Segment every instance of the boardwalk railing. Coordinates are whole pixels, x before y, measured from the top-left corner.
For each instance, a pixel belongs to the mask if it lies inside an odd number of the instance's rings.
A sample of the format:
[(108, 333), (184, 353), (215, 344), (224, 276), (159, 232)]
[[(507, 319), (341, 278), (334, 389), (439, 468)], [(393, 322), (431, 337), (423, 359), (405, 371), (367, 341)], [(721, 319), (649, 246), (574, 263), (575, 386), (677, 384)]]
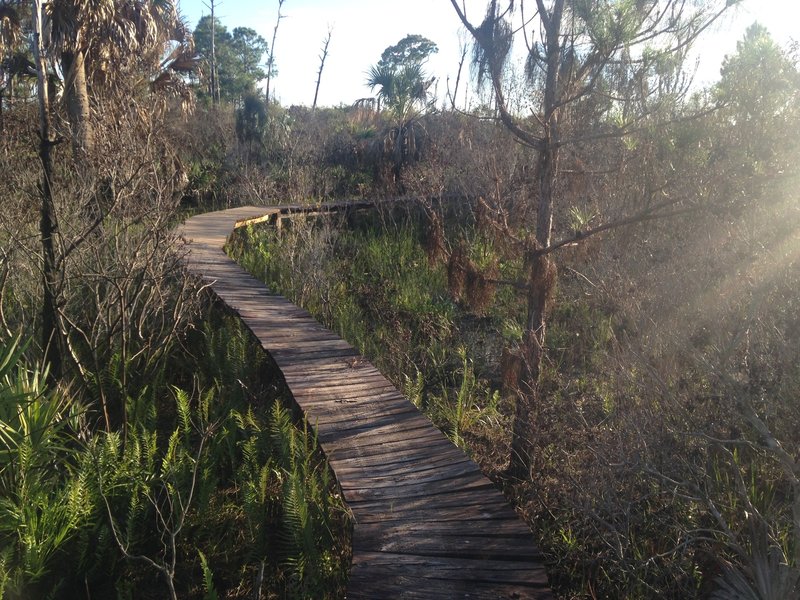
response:
[(277, 219), (283, 208), (249, 206), (191, 217), (180, 230), (188, 245), (188, 268), (208, 282), (216, 295), (241, 318), (274, 360), (308, 422), (316, 426), (319, 442), (338, 480), (354, 520), (352, 564), (347, 595), (348, 599), (441, 598), (552, 598), (540, 556), (527, 526), (520, 520), (491, 481), (354, 348), (314, 320), (309, 313), (274, 294), (233, 262), (221, 249), (235, 226), (258, 220)]

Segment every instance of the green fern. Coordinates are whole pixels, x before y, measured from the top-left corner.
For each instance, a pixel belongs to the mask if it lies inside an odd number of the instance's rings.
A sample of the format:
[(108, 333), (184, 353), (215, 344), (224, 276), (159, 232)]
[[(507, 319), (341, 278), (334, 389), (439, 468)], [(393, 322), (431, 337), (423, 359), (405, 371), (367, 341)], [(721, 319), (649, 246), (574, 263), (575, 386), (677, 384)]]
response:
[(203, 577), (203, 589), (204, 591), (203, 600), (217, 600), (219, 598), (213, 583), (213, 574), (209, 566), (206, 556), (202, 551), (198, 549), (198, 553), (200, 561)]
[(12, 576), (10, 564), (11, 560), (11, 548), (7, 546), (0, 550), (0, 598), (5, 598), (6, 594), (5, 592), (10, 583), (11, 576)]
[(174, 388), (174, 392), (176, 400), (177, 410), (180, 428), (184, 434), (188, 434), (191, 428), (190, 407), (190, 402), (188, 393), (182, 389)]
[(283, 563), (290, 571), (292, 580), (297, 590), (302, 590), (308, 587), (307, 576), (313, 574), (313, 569), (308, 567), (318, 562), (318, 552), (314, 534), (314, 530), (310, 507), (306, 497), (305, 481), (301, 478), (299, 474), (290, 472), (284, 485), (283, 494), (283, 507), (280, 540), (280, 547)]
[(296, 440), (296, 432), (288, 411), (276, 403), (271, 410), (269, 431), (273, 454), (277, 463), (282, 466), (286, 465), (289, 469), (295, 464)]

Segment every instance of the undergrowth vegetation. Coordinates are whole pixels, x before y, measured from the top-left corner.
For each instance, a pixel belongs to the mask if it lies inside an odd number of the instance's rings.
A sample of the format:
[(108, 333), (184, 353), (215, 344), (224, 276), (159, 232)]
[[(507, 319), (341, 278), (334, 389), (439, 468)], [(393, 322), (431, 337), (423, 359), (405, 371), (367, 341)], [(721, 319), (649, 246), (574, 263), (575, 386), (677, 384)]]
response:
[(0, 595), (5, 598), (81, 596), (76, 590), (87, 590), (94, 597), (250, 598), (256, 596), (289, 598), (340, 598), (349, 565), (348, 518), (337, 487), (308, 427), (294, 417), (285, 391), (275, 385), (261, 350), (233, 318), (212, 314), (187, 340), (193, 358), (172, 363), (171, 379), (183, 387), (153, 381), (147, 407), (133, 408), (141, 399), (130, 399), (128, 432), (94, 430), (86, 420), (86, 412), (68, 388), (48, 388), (42, 373), (27, 366), (19, 341), (3, 343), (0, 359), (0, 539)]
[[(433, 100), (422, 64), (435, 45), (417, 35), (406, 38), (417, 52), (386, 51), (412, 63), (372, 78), (380, 97), (334, 107), (284, 107), (258, 90), (266, 42), (245, 27), (233, 30), (253, 61), (229, 54), (212, 69), (173, 2), (0, 2), (0, 463), (0, 598), (337, 598), (345, 594), (351, 524), (334, 479), (273, 365), (238, 322), (212, 305), (202, 283), (188, 274), (175, 226), (190, 213), (245, 204), (303, 204), (376, 199), (376, 210), (336, 217), (291, 217), (278, 229), (251, 228), (233, 239), (230, 250), (256, 276), (305, 307), (358, 348), (496, 481), (529, 522), (548, 559), (551, 584), (562, 598), (729, 598), (775, 600), (800, 597), (800, 316), (797, 293), (800, 288), (800, 47), (779, 45), (756, 23), (722, 64), (720, 81), (703, 91), (693, 86), (686, 58), (694, 40), (738, 3), (731, 0), (541, 1), (531, 16), (520, 3), (491, 1), (480, 24), (451, 3), (469, 34), (452, 92)], [(524, 36), (529, 52), (524, 75), (510, 61), (513, 35)], [(230, 85), (229, 68), (239, 73), (236, 86), (214, 94), (214, 70)]]
[(235, 237), (228, 248), (241, 264), (276, 290), (304, 306), (376, 364), (378, 368), (459, 445), (464, 446), (464, 436), (483, 432), (488, 435), (505, 419), (499, 381), (492, 378), (491, 352), (486, 352), (477, 360), (467, 354), (467, 348), (495, 342), (489, 333), (498, 315), (475, 317), (471, 315), (448, 295), (446, 268), (430, 263), (419, 239), (423, 232), (410, 218), (392, 219), (382, 231), (371, 218), (362, 219), (361, 225), (350, 229), (338, 227), (326, 220), (306, 220), (301, 217), (280, 233), (270, 229), (253, 227)]
[[(653, 328), (635, 320), (640, 314), (628, 304), (635, 298), (591, 281), (608, 262), (576, 254), (565, 261), (550, 322), (548, 360), (542, 379), (546, 399), (538, 408), (534, 478), (519, 485), (506, 481), (504, 471), (510, 441), (509, 422), (513, 413), (514, 349), (521, 339), (525, 303), (512, 289), (498, 287), (492, 302), (470, 302), (465, 286), (448, 281), (448, 265), (430, 258), (430, 241), (424, 211), (379, 207), (373, 215), (351, 217), (348, 224), (334, 217), (292, 219), (279, 230), (257, 226), (241, 231), (228, 248), (240, 263), (274, 289), (301, 303), (363, 352), (458, 445), (465, 449), (522, 509), (549, 558), (551, 582), (564, 597), (705, 597), (738, 581), (734, 565), (743, 564), (763, 578), (785, 577), (767, 539), (784, 540), (783, 555), (792, 555), (792, 494), (777, 462), (745, 438), (728, 451), (716, 441), (740, 435), (744, 425), (737, 414), (720, 408), (735, 397), (737, 383), (696, 356), (687, 354), (682, 340), (662, 338), (659, 347), (647, 346)], [(493, 265), (498, 278), (513, 279), (520, 265), (501, 262), (477, 224), (462, 215), (449, 225), (458, 228), (459, 246), (472, 261)], [(796, 384), (796, 369), (781, 370), (784, 389), (763, 406), (794, 413), (787, 396)], [(609, 256), (628, 240), (609, 238)], [(672, 315), (662, 315), (658, 321), (667, 325)]]

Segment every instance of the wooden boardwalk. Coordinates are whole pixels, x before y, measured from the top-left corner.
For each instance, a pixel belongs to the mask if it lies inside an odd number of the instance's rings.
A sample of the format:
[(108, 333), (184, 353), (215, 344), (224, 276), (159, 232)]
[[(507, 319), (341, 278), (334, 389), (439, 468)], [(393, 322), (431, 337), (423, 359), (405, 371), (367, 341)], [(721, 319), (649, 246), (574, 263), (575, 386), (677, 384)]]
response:
[(227, 257), (221, 248), (237, 223), (272, 218), (282, 209), (265, 207), (243, 207), (191, 217), (180, 232), (189, 243), (187, 261), (191, 270), (210, 282), (213, 292), (241, 317), (276, 363), (309, 423), (316, 427), (318, 437), (354, 517), (353, 556), (347, 595), (348, 599), (552, 598), (545, 571), (528, 527), (521, 521), (500, 493), (471, 460), (453, 444), (356, 350), (283, 297), (274, 294)]

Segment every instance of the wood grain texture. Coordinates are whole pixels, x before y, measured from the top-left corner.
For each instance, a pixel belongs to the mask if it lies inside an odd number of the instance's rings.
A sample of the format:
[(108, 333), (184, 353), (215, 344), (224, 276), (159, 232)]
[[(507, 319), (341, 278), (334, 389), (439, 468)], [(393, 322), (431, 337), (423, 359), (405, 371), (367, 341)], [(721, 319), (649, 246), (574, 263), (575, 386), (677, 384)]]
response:
[(191, 217), (179, 230), (187, 245), (186, 263), (232, 311), (236, 312), (276, 363), (300, 409), (317, 432), (319, 442), (332, 467), (354, 519), (353, 558), (347, 595), (348, 599), (553, 598), (539, 552), (528, 529), (493, 484), (463, 452), (454, 445), (350, 345), (314, 320), (309, 313), (270, 291), (227, 257), (222, 248), (233, 229), (249, 222), (275, 223), (290, 214), (304, 211), (303, 207), (260, 207), (248, 206)]

